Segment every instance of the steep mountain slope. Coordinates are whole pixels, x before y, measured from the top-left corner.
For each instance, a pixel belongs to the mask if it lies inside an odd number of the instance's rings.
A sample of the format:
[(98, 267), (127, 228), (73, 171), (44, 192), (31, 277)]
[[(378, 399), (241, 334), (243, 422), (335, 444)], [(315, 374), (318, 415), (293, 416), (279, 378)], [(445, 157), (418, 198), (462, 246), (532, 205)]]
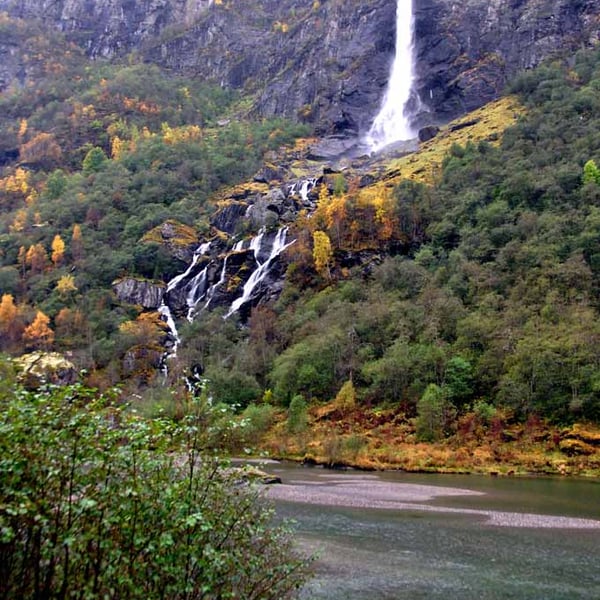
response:
[[(571, 42), (590, 39), (595, 3), (575, 3), (562, 15), (574, 38), (560, 38), (554, 18), (541, 28), (541, 14), (566, 6), (559, 3), (512, 3), (514, 22), (533, 24), (540, 47), (565, 53), (564, 58), (520, 74), (511, 85), (516, 94), (452, 122), (415, 154), (316, 160), (315, 140), (299, 139), (311, 129), (279, 119), (259, 119), (263, 99), (282, 112), (299, 101), (290, 90), (302, 90), (309, 74), (328, 81), (313, 98), (322, 130), (358, 131), (368, 120), (367, 102), (352, 105), (322, 91), (343, 83), (371, 96), (373, 90), (346, 65), (332, 78), (329, 69), (356, 41), (343, 38), (375, 13), (353, 12), (359, 23), (315, 45), (313, 15), (344, 16), (345, 6), (332, 0), (287, 14), (285, 2), (266, 16), (218, 3), (191, 13), (192, 29), (162, 29), (162, 42), (149, 37), (123, 60), (106, 60), (90, 45), (87, 52), (69, 40), (76, 31), (47, 30), (41, 22), (1, 15), (4, 88), (0, 97), (0, 291), (0, 347), (13, 354), (37, 348), (67, 351), (76, 367), (88, 369), (89, 382), (101, 388), (124, 381), (131, 398), (142, 395), (141, 409), (153, 414), (161, 406), (176, 415), (183, 413), (194, 374), (206, 377), (211, 395), (239, 411), (247, 406), (258, 439), (278, 406), (287, 411), (290, 431), (307, 420), (306, 405), (328, 404), (310, 413), (329, 435), (349, 437), (350, 417), (357, 427), (393, 427), (398, 440), (480, 439), (488, 434), (496, 441), (522, 435), (524, 423), (600, 421), (599, 245), (600, 149), (597, 90), (600, 83), (600, 55), (597, 50), (567, 51)], [(434, 25), (430, 14), (443, 4), (422, 2), (419, 19), (427, 21), (438, 44), (418, 46), (437, 79), (419, 84), (438, 108), (432, 119), (463, 111), (461, 94), (476, 104), (498, 93), (494, 85), (471, 97), (482, 81), (503, 81), (514, 68), (501, 64), (502, 39), (494, 56), (481, 57), (483, 42), (469, 54), (469, 35), (443, 33), (458, 16), (448, 9)], [(595, 433), (548, 435), (531, 426), (558, 462), (571, 455), (573, 470), (598, 464)], [(482, 3), (469, 2), (461, 13), (487, 33)], [(273, 65), (287, 54), (255, 45), (268, 37), (282, 48), (296, 40), (283, 71)], [(242, 75), (223, 87), (206, 84), (197, 74), (230, 76), (234, 62)], [(203, 21), (242, 28), (233, 38), (202, 27)], [(139, 61), (160, 56), (160, 60), (190, 60), (173, 70)], [(387, 55), (373, 47), (358, 60), (359, 70)], [(502, 2), (487, 4), (486, 20), (505, 19)], [(191, 32), (207, 34), (202, 64)], [(53, 3), (50, 7), (76, 16), (80, 3)], [(311, 454), (301, 426), (296, 452)], [(133, 4), (102, 4), (108, 16), (116, 6), (133, 11)], [(248, 55), (236, 54), (228, 44), (247, 45)], [(33, 3), (10, 3), (13, 8), (33, 10)], [(325, 47), (334, 62), (316, 60)], [(435, 84), (448, 93), (437, 101)], [(523, 54), (524, 66), (539, 59)], [(179, 4), (180, 17), (193, 5)], [(301, 65), (314, 69), (302, 78)]]
[[(66, 33), (92, 57), (114, 57), (134, 54), (147, 61), (200, 77), (226, 87), (241, 89), (253, 96), (253, 112), (264, 117), (279, 116), (312, 123), (320, 132), (362, 133), (368, 128), (381, 100), (394, 50), (395, 0), (327, 0), (301, 3), (296, 0), (210, 1), (169, 0), (133, 2), (118, 0), (78, 2), (63, 0), (0, 0), (0, 9), (14, 16), (37, 19)], [(508, 80), (519, 70), (535, 66), (546, 57), (593, 43), (598, 39), (600, 0), (499, 0), (489, 1), (415, 0), (419, 94), (430, 111), (421, 115), (420, 123), (445, 121), (498, 97)], [(9, 44), (5, 46), (5, 79), (24, 76), (17, 64), (9, 67), (14, 53)]]

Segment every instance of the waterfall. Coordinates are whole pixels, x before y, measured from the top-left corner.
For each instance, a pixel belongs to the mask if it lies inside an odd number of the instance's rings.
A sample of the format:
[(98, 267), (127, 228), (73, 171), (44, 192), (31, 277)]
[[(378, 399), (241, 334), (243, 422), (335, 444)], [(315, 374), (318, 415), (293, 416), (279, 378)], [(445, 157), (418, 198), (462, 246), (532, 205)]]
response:
[(200, 245), (195, 251), (193, 257), (192, 262), (189, 266), (186, 271), (172, 279), (167, 285), (167, 292), (168, 292), (176, 288), (179, 283), (187, 277), (191, 273), (201, 256), (205, 255), (209, 251), (210, 247), (210, 242)]
[(178, 347), (181, 342), (176, 325), (169, 307), (165, 304), (163, 299), (163, 303), (159, 306), (158, 311), (161, 316), (166, 323), (170, 333), (173, 339), (173, 345), (170, 352), (166, 354), (166, 358), (170, 358), (176, 356)]
[(194, 312), (195, 308), (199, 301), (204, 298), (206, 291), (206, 285), (208, 273), (208, 267), (206, 267), (192, 279), (189, 284), (189, 291), (186, 299), (186, 303), (188, 307), (188, 311), (187, 318), (189, 322), (193, 322)]
[(413, 89), (415, 77), (414, 51), (414, 29), (413, 0), (397, 0), (396, 19), (396, 52), (388, 85), (381, 108), (364, 140), (373, 153), (392, 143), (401, 140), (409, 140), (415, 137), (415, 132), (412, 128), (410, 120), (418, 108), (419, 101)]
[(279, 229), (274, 239), (270, 253), (264, 262), (260, 262), (260, 256), (263, 236), (265, 232), (261, 230), (258, 236), (253, 239), (250, 248), (254, 253), (255, 260), (258, 266), (253, 272), (250, 277), (243, 286), (242, 296), (234, 300), (229, 310), (225, 316), (227, 318), (240, 309), (240, 307), (251, 299), (254, 291), (258, 285), (267, 275), (272, 261), (284, 250), (294, 242), (286, 243), (287, 229), (285, 227)]
[(312, 189), (317, 185), (318, 179), (316, 178), (309, 178), (304, 180), (298, 181), (288, 186), (288, 195), (290, 196), (299, 195), (304, 203), (307, 203), (309, 199), (309, 194)]

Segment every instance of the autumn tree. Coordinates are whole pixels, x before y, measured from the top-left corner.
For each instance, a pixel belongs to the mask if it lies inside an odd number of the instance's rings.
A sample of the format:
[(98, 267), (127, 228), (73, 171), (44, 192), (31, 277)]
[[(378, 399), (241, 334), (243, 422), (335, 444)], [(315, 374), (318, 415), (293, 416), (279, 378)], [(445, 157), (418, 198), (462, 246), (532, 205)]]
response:
[(21, 277), (24, 278), (27, 264), (27, 251), (25, 246), (20, 246), (18, 253), (17, 262), (19, 266)]
[(78, 289), (75, 283), (75, 280), (73, 276), (69, 274), (62, 276), (58, 281), (56, 285), (56, 290), (60, 296), (64, 298), (68, 297), (78, 291)]
[(48, 133), (39, 133), (28, 142), (20, 146), (20, 157), (23, 162), (36, 164), (44, 168), (48, 168), (52, 167), (58, 163), (62, 156), (62, 151), (54, 136)]
[(324, 275), (329, 279), (331, 279), (330, 266), (333, 255), (330, 239), (326, 233), (322, 231), (316, 231), (313, 235), (313, 258), (316, 270), (319, 274)]
[(38, 311), (34, 320), (30, 325), (26, 327), (23, 333), (23, 340), (28, 347), (39, 349), (48, 349), (54, 343), (54, 331), (49, 327), (50, 320), (42, 311)]
[(42, 273), (47, 266), (48, 258), (47, 252), (42, 244), (40, 243), (31, 246), (28, 250), (26, 256), (26, 263), (33, 273)]
[(84, 253), (81, 228), (79, 224), (74, 224), (71, 242), (71, 254), (74, 261), (82, 260)]
[(25, 209), (19, 209), (16, 213), (14, 219), (12, 223), (9, 227), (10, 232), (15, 233), (19, 233), (23, 231), (27, 228), (28, 214)]
[(61, 265), (64, 259), (65, 248), (65, 244), (60, 235), (56, 234), (52, 242), (51, 247), (52, 251), (51, 258), (53, 263), (56, 268)]
[(19, 308), (15, 305), (13, 296), (10, 294), (3, 294), (0, 303), (0, 348), (5, 350), (10, 348), (13, 344), (19, 340), (22, 333), (23, 327)]
[(81, 339), (87, 328), (87, 324), (85, 316), (79, 309), (73, 309), (65, 307), (60, 310), (55, 319), (56, 331), (56, 337), (63, 346), (70, 347), (76, 345)]

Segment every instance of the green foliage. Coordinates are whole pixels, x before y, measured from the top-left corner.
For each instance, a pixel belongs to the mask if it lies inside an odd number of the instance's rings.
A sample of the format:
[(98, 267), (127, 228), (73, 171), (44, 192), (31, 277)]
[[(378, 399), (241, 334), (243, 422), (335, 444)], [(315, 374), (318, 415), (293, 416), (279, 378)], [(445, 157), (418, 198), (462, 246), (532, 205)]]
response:
[(269, 429), (275, 423), (276, 408), (267, 404), (252, 404), (247, 407), (243, 413), (244, 435), (245, 440), (250, 443), (257, 443), (260, 439)]
[(206, 371), (206, 377), (208, 381), (209, 390), (217, 402), (221, 402), (230, 406), (237, 410), (243, 409), (251, 403), (257, 400), (260, 396), (260, 389), (256, 381), (252, 376), (236, 370), (235, 369), (229, 370), (211, 366)]
[(443, 388), (448, 399), (458, 406), (471, 398), (473, 393), (473, 371), (472, 366), (469, 361), (460, 356), (455, 356), (450, 359), (446, 365)]
[(83, 174), (88, 174), (95, 173), (101, 170), (101, 169), (108, 159), (105, 153), (102, 149), (98, 147), (94, 147), (88, 151), (82, 163)]
[(600, 185), (600, 170), (597, 166), (594, 160), (590, 160), (585, 163), (583, 171), (582, 181), (584, 185), (589, 183)]
[(430, 384), (426, 389), (424, 393), (417, 403), (417, 408), (416, 431), (418, 439), (422, 441), (435, 441), (439, 440), (444, 436), (448, 423), (451, 419), (452, 413), (448, 400), (442, 388), (435, 384)]
[(295, 395), (290, 402), (288, 410), (287, 428), (289, 433), (296, 434), (301, 433), (305, 431), (308, 424), (307, 405), (305, 399), (300, 395)]
[(97, 397), (79, 387), (74, 387), (31, 393), (1, 390), (0, 448), (3, 458), (0, 464), (0, 590), (3, 598), (176, 598), (293, 598), (306, 576), (306, 565), (294, 554), (288, 532), (272, 523), (254, 488), (242, 488), (236, 474), (204, 449), (203, 431), (208, 427), (205, 410), (199, 410), (177, 427), (161, 421), (144, 421), (123, 410), (106, 397)]

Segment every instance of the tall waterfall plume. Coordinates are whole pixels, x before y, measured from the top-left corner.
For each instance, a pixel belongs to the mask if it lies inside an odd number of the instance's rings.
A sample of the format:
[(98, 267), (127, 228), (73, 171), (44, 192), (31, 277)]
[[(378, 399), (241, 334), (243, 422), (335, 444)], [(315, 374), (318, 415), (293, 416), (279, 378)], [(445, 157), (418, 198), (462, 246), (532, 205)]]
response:
[(414, 51), (414, 27), (413, 0), (397, 0), (396, 19), (396, 51), (390, 77), (382, 106), (365, 138), (365, 143), (369, 146), (370, 152), (377, 152), (389, 144), (402, 140), (409, 140), (415, 137), (416, 133), (411, 126), (411, 116), (417, 112), (420, 103), (418, 97), (414, 91), (415, 70)]

